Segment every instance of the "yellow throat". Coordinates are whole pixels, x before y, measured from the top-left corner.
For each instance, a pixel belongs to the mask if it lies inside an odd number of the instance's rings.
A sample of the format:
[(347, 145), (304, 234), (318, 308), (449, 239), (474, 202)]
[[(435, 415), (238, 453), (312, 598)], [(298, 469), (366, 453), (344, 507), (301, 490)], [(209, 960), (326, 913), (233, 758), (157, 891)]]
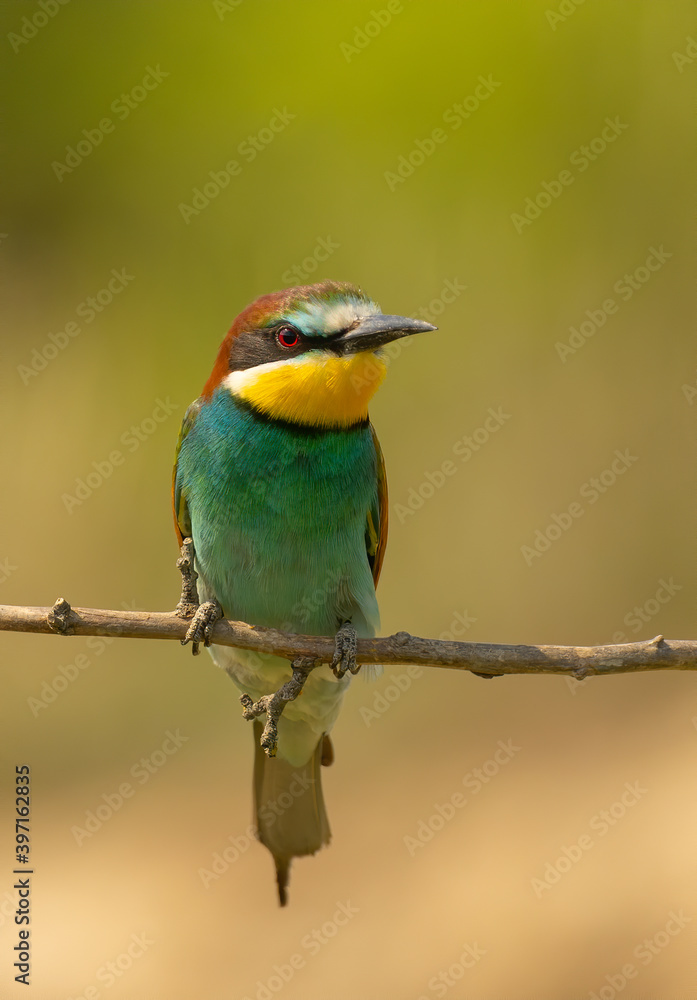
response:
[(344, 357), (321, 351), (312, 351), (300, 357), (261, 365), (241, 371), (231, 372), (225, 380), (232, 394), (272, 418), (317, 427), (344, 427), (366, 420), (368, 413), (368, 403), (386, 375), (386, 365), (376, 353), (364, 352)]

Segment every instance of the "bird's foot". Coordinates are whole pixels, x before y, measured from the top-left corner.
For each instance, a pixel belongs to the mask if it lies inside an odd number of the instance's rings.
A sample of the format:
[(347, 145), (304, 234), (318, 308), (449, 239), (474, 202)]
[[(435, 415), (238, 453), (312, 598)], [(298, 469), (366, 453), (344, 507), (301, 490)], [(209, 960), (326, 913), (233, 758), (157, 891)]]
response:
[(357, 632), (350, 622), (345, 622), (338, 631), (335, 638), (335, 649), (333, 658), (330, 665), (336, 677), (343, 678), (347, 670), (352, 674), (356, 674), (361, 666), (356, 662), (357, 648)]
[(246, 693), (240, 696), (240, 701), (243, 707), (243, 715), (246, 720), (251, 720), (263, 714), (267, 716), (260, 744), (268, 757), (275, 757), (277, 752), (278, 736), (278, 721), (287, 703), (298, 697), (301, 693), (306, 680), (317, 661), (311, 658), (300, 658), (292, 662), (292, 677), (279, 690), (272, 694), (264, 695), (256, 702)]
[(175, 610), (177, 616), (183, 618), (190, 618), (194, 617), (200, 605), (196, 582), (198, 575), (194, 567), (194, 548), (192, 539), (188, 537), (183, 540), (180, 552), (180, 556), (176, 564), (181, 573), (182, 579), (182, 586), (180, 599)]
[(207, 648), (211, 643), (214, 623), (224, 616), (223, 609), (217, 601), (213, 600), (199, 605), (196, 609), (185, 637), (181, 642), (182, 646), (192, 642), (192, 655), (199, 655), (201, 640)]

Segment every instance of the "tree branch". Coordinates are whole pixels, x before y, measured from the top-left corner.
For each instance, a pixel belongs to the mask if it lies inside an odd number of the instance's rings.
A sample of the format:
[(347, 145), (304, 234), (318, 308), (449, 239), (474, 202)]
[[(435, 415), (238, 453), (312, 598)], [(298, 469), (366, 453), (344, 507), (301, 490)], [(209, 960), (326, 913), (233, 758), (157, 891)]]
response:
[[(661, 636), (642, 642), (590, 647), (543, 645), (517, 645), (445, 641), (412, 636), (406, 632), (398, 632), (389, 637), (358, 640), (357, 662), (389, 665), (410, 664), (465, 670), (487, 677), (505, 674), (562, 674), (580, 680), (588, 676), (666, 669), (697, 670), (697, 640), (666, 640)], [(173, 612), (140, 612), (73, 608), (60, 598), (52, 609), (0, 605), (0, 630), (49, 634), (179, 640), (184, 639), (189, 622)], [(298, 635), (222, 619), (215, 623), (212, 633), (212, 643), (274, 654), (292, 662), (303, 659), (330, 664), (334, 651), (334, 638)]]

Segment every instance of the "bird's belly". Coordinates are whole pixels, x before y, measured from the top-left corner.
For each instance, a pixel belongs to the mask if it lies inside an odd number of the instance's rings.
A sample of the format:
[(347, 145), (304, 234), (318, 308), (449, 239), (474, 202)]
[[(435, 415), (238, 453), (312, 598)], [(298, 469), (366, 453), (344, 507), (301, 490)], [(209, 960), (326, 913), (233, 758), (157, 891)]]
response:
[[(248, 623), (308, 634), (325, 635), (334, 633), (343, 621), (351, 620), (360, 635), (373, 635), (378, 627), (378, 615), (372, 578), (366, 556), (363, 535), (355, 525), (347, 525), (343, 530), (299, 537), (277, 536), (257, 532), (249, 525), (241, 531), (229, 528), (217, 533), (214, 553), (204, 546), (197, 564), (209, 590), (214, 593), (228, 616)], [(193, 537), (197, 553), (201, 552), (201, 543)]]

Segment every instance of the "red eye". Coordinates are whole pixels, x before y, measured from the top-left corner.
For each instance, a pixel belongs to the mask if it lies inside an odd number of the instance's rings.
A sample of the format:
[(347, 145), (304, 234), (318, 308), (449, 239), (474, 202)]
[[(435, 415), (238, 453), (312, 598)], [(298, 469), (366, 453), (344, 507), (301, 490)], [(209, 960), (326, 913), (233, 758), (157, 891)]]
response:
[(285, 348), (292, 348), (298, 345), (299, 341), (299, 336), (296, 330), (290, 327), (282, 327), (277, 334), (277, 340), (280, 345)]

